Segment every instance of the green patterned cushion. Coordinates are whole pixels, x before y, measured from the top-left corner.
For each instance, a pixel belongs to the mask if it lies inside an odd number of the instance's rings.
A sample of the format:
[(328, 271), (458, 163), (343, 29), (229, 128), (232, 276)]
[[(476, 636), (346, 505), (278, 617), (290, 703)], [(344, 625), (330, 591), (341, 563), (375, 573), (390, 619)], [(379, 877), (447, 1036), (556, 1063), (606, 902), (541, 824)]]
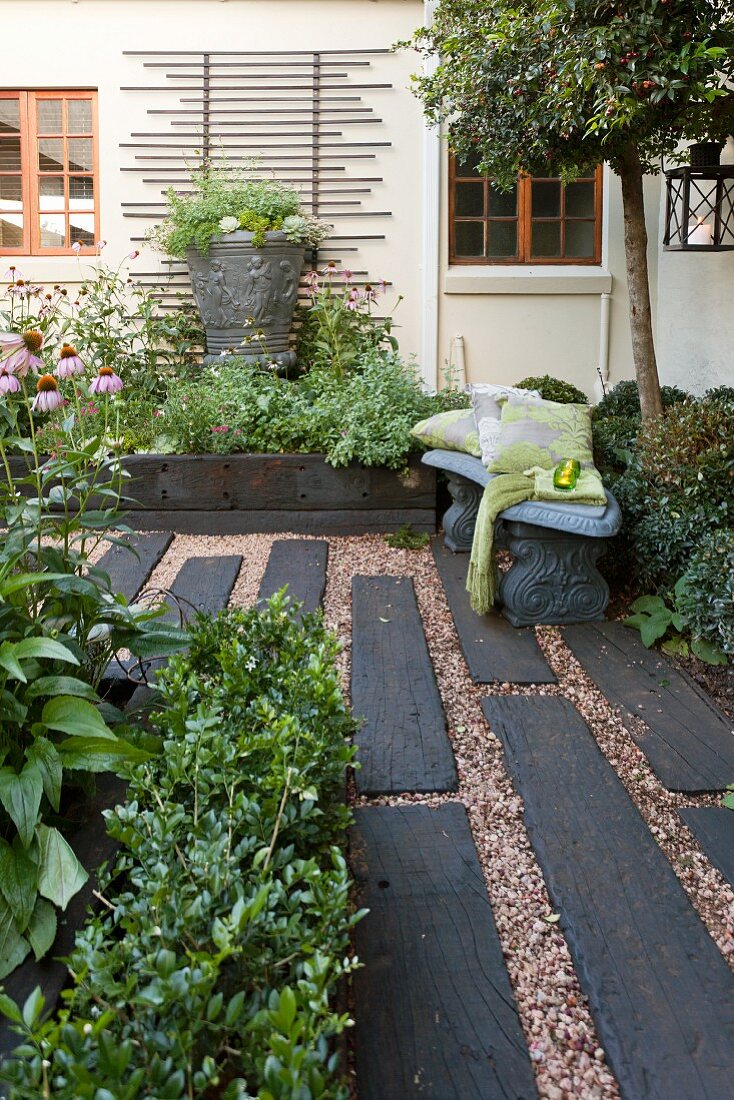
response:
[(473, 411), (469, 408), (439, 413), (420, 422), (412, 428), (411, 434), (429, 447), (464, 452), (477, 457), (481, 456), (478, 433)]
[(535, 465), (549, 470), (564, 459), (576, 458), (584, 469), (593, 469), (591, 411), (588, 406), (579, 404), (564, 404), (527, 397), (511, 396), (503, 403), (496, 457), (488, 466), (490, 472), (520, 473)]
[(479, 383), (469, 386), (475, 420), (479, 436), (480, 456), (484, 465), (488, 467), (495, 457), (500, 428), (502, 402), (511, 396), (532, 396), (540, 399), (541, 394), (533, 390), (524, 390), (504, 385)]

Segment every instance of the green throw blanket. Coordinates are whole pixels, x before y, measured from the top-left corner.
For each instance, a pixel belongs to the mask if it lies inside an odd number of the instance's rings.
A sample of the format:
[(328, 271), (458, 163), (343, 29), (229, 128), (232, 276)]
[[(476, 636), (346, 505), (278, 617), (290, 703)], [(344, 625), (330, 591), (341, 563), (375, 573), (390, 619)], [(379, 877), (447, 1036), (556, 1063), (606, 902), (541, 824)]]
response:
[(575, 488), (570, 491), (556, 490), (553, 485), (554, 470), (534, 467), (521, 474), (510, 473), (497, 475), (486, 486), (478, 512), (466, 587), (470, 595), (471, 606), (479, 614), (487, 613), (493, 606), (497, 590), (497, 572), (494, 551), (494, 534), (497, 518), (505, 510), (516, 504), (529, 500), (594, 505), (606, 505), (606, 496), (600, 476), (596, 470), (583, 470)]

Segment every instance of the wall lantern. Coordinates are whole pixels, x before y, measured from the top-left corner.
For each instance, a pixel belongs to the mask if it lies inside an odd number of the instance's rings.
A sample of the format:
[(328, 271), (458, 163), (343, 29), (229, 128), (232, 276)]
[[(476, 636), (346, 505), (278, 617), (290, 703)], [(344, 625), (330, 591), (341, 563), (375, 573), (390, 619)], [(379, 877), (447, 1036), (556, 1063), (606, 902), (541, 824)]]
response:
[(719, 161), (722, 144), (714, 141), (691, 146), (691, 165), (666, 171), (666, 207), (664, 249), (670, 251), (690, 251), (705, 252), (734, 250), (734, 165), (721, 165)]

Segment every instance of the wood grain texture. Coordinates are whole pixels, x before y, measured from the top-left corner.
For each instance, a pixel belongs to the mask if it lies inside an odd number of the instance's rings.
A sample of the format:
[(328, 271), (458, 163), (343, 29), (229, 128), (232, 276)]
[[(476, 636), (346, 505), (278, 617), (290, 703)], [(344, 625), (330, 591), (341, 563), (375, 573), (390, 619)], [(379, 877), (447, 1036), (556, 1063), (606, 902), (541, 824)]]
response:
[(328, 536), (353, 535), (395, 532), (408, 522), (417, 531), (433, 534), (436, 530), (436, 508), (414, 508), (407, 504), (403, 508), (351, 510), (310, 510), (298, 511), (276, 510), (209, 511), (195, 510), (141, 510), (129, 512), (126, 516), (127, 525), (136, 530), (168, 530), (178, 533), (212, 535), (264, 533), (286, 533)]
[(130, 603), (144, 586), (153, 571), (165, 554), (173, 538), (169, 531), (145, 533), (127, 542), (133, 549), (117, 545), (110, 547), (96, 565), (110, 576), (112, 592), (123, 594)]
[(258, 600), (265, 600), (287, 585), (289, 598), (302, 604), (300, 614), (316, 611), (321, 605), (326, 585), (328, 554), (328, 543), (324, 541), (289, 539), (275, 541), (272, 546), (258, 596)]
[[(188, 622), (196, 613), (213, 614), (226, 608), (243, 560), (240, 555), (226, 555), (224, 556), (202, 556), (188, 558), (181, 567), (171, 587), (171, 592)], [(179, 617), (177, 609), (173, 608), (165, 617), (173, 621), (178, 621)]]
[(708, 858), (734, 889), (734, 813), (725, 807), (696, 807), (694, 808), (683, 808), (678, 811), (683, 821), (692, 832)]
[(326, 463), (322, 455), (246, 455), (133, 455), (125, 458), (125, 467), (132, 476), (128, 486), (131, 508), (139, 508), (219, 511), (242, 510), (272, 510), (305, 511), (315, 509), (340, 510), (391, 509), (407, 505), (413, 508), (435, 508), (436, 484), (435, 470), (422, 466), (417, 455), (410, 459), (408, 473), (404, 476), (396, 471), (378, 467), (367, 467), (354, 463), (340, 469)]
[(496, 611), (486, 615), (479, 615), (471, 608), (466, 582), (469, 554), (453, 554), (444, 544), (443, 539), (437, 537), (433, 542), (433, 553), (470, 674), (476, 683), (508, 682), (521, 684), (530, 683), (555, 683), (556, 679), (539, 646), (533, 628), (514, 628)]
[(423, 630), (411, 577), (353, 577), (352, 591), (353, 643), (351, 693), (354, 713), (365, 721), (356, 737), (360, 767), (356, 773), (357, 788), (362, 793), (451, 791), (457, 789), (456, 767), (446, 728), (446, 720)]
[(722, 790), (734, 778), (734, 725), (711, 701), (692, 679), (676, 669), (659, 652), (647, 650), (633, 631), (617, 622), (571, 625), (563, 629), (564, 639), (578, 660), (611, 704), (646, 723), (647, 731), (641, 734), (631, 727), (629, 732), (664, 785), (674, 791)]
[(350, 859), (357, 886), (356, 904), (370, 912), (355, 928), (356, 951), (364, 966), (354, 976), (356, 1067), (360, 1100), (496, 1100), (529, 1100), (537, 1095), (530, 1062), (464, 806), (451, 802), (434, 810), (423, 806), (367, 807), (357, 809), (350, 842)]
[(626, 1100), (719, 1100), (730, 1095), (734, 1073), (734, 977), (691, 904), (670, 865), (577, 711), (568, 700), (557, 697), (510, 697), (486, 699), (482, 706), (494, 732), (502, 738), (509, 769), (524, 803), (526, 824), (550, 893), (609, 1062)]
[[(69, 955), (73, 949), (76, 933), (83, 923), (90, 906), (97, 912), (99, 904), (92, 895), (98, 884), (98, 871), (102, 864), (111, 862), (119, 845), (108, 836), (102, 811), (124, 801), (127, 785), (125, 781), (109, 773), (97, 776), (95, 793), (84, 806), (84, 816), (79, 825), (65, 834), (75, 853), (90, 877), (82, 888), (70, 901), (64, 913), (57, 912), (59, 929), (49, 954), (37, 963), (31, 954), (11, 975), (3, 979), (3, 991), (22, 1006), (26, 999), (36, 986), (41, 986), (48, 1009), (54, 1008), (61, 992), (69, 983), (67, 967), (59, 960)], [(21, 1038), (3, 1021), (0, 1025), (0, 1056), (7, 1055), (20, 1044)]]

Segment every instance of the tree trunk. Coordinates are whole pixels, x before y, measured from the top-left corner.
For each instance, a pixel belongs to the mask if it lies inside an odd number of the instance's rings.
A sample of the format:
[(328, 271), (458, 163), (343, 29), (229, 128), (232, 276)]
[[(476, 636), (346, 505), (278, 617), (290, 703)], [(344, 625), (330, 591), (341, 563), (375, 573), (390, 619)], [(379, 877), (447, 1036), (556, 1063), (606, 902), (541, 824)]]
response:
[(651, 419), (663, 412), (653, 335), (647, 254), (648, 241), (644, 209), (643, 172), (637, 148), (631, 144), (626, 147), (619, 161), (618, 173), (621, 179), (624, 217), (624, 235), (633, 355), (643, 420)]

